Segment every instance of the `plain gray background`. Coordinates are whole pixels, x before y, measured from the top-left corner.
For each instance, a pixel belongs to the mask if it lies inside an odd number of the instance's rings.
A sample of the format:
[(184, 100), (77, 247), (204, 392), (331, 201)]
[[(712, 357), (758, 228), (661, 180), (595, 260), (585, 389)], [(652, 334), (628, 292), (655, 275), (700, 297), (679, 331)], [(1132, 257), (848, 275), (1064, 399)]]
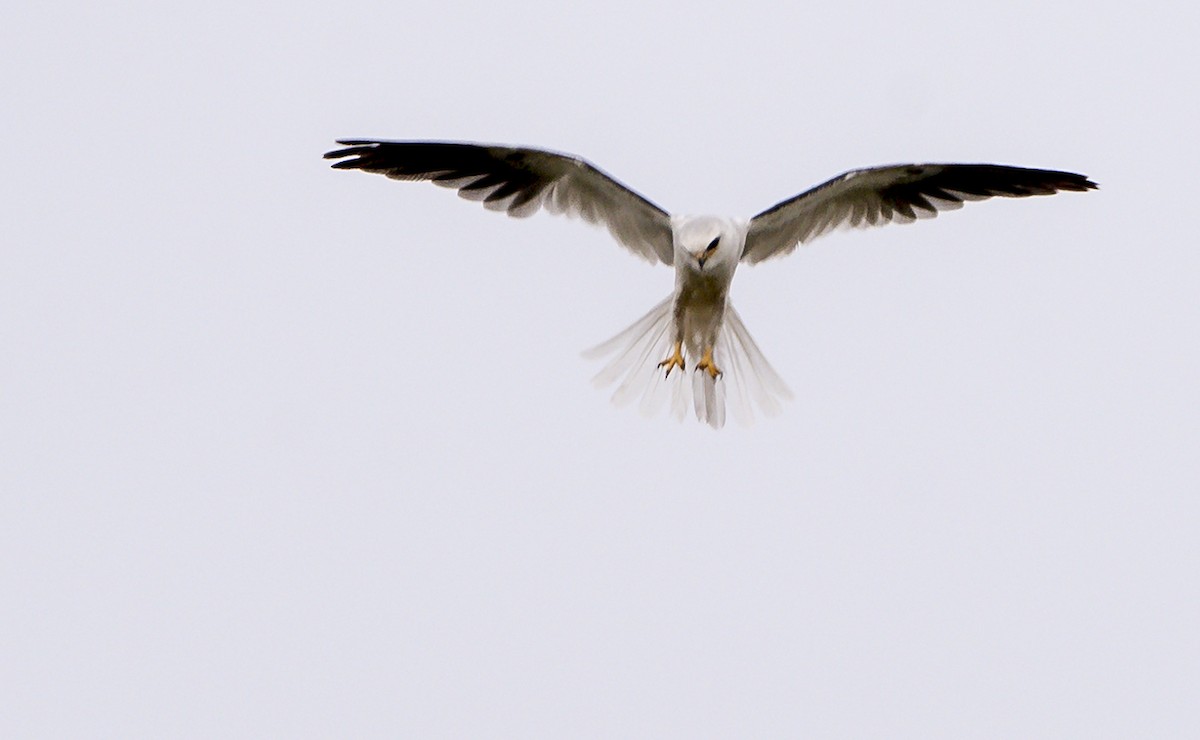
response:
[[(1195, 737), (1200, 730), (1200, 604), (1197, 242), (1194, 232), (1199, 11), (1181, 4), (1068, 2), (942, 3), (249, 3), (25, 3), (1, 24), (4, 160), (0, 228), (0, 733), (5, 737), (655, 737)], [(1082, 171), (1101, 183), (1100, 192), (977, 204), (917, 225), (833, 234), (787, 258), (740, 271), (733, 297), (749, 328), (797, 396), (780, 418), (720, 431), (612, 408), (578, 352), (618, 332), (671, 290), (671, 272), (632, 259), (602, 231), (545, 216), (512, 222), (436, 188), (326, 169), (334, 137), (463, 139), (544, 146), (584, 155), (670, 211), (748, 216), (851, 167), (909, 161), (983, 161)]]

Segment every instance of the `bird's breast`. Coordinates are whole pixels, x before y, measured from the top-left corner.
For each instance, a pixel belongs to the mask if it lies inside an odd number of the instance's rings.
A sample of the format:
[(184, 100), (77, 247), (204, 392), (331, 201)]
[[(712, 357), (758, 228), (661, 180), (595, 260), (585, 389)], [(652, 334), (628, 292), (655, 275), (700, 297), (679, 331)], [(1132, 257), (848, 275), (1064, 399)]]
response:
[(728, 293), (729, 281), (728, 276), (714, 271), (700, 271), (684, 269), (679, 271), (677, 283), (677, 299), (687, 304), (706, 304), (723, 303)]

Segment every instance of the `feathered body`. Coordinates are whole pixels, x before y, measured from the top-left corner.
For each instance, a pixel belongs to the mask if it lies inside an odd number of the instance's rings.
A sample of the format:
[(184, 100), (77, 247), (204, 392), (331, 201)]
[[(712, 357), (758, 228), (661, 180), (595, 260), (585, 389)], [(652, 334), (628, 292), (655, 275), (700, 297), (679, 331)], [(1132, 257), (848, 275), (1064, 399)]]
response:
[(672, 314), (676, 341), (682, 341), (689, 352), (699, 357), (705, 348), (714, 345), (723, 320), (731, 284), (745, 240), (746, 227), (733, 221), (710, 216), (672, 218), (675, 279)]
[[(746, 222), (712, 216), (678, 216), (672, 217), (674, 292), (626, 330), (584, 354), (590, 358), (611, 357), (594, 381), (602, 388), (620, 380), (612, 399), (619, 407), (638, 400), (643, 414), (653, 415), (668, 401), (673, 416), (682, 420), (690, 407), (698, 419), (718, 429), (725, 422), (727, 406), (741, 424), (753, 420), (754, 407), (771, 416), (781, 409), (780, 401), (791, 397), (786, 385), (764, 357), (729, 301), (730, 289), (746, 239)], [(683, 368), (662, 370), (659, 358), (668, 355), (677, 341), (683, 348)], [(712, 359), (720, 375), (693, 370), (701, 361), (707, 348), (712, 348)]]

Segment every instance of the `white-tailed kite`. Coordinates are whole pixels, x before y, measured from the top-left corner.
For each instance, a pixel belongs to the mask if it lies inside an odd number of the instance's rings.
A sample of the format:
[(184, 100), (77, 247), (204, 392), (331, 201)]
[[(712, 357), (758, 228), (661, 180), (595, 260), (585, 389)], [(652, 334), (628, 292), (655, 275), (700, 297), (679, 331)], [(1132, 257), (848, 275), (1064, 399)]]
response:
[[(515, 217), (527, 217), (542, 209), (604, 225), (619, 243), (650, 262), (675, 266), (674, 292), (626, 330), (588, 353), (596, 357), (615, 355), (595, 378), (601, 386), (622, 379), (612, 399), (619, 405), (640, 398), (643, 411), (651, 414), (670, 395), (672, 413), (681, 420), (690, 404), (699, 419), (718, 429), (725, 423), (726, 379), (731, 382), (734, 416), (749, 422), (753, 403), (771, 415), (791, 393), (756, 346), (729, 300), (729, 287), (739, 262), (755, 263), (787, 253), (839, 226), (864, 227), (934, 217), (939, 211), (960, 208), (964, 202), (997, 196), (1018, 197), (1095, 189), (1097, 185), (1081, 174), (989, 164), (906, 164), (851, 170), (745, 220), (708, 216), (673, 216), (581, 158), (539, 149), (447, 142), (362, 140), (338, 140), (346, 148), (326, 153), (336, 169), (357, 169), (401, 180), (425, 180), (458, 190), (459, 195)], [(682, 379), (688, 367), (694, 368), (691, 384)]]

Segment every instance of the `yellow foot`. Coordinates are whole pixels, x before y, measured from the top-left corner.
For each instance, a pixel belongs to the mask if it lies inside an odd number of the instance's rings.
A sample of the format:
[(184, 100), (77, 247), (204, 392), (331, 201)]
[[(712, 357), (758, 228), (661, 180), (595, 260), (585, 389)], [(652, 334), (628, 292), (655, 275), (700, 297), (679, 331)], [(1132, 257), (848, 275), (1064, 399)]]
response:
[(715, 364), (713, 360), (713, 351), (711, 347), (705, 350), (701, 359), (696, 366), (696, 370), (703, 370), (714, 380), (723, 375), (723, 373)]
[(672, 354), (669, 357), (658, 364), (659, 368), (666, 368), (665, 377), (669, 377), (671, 370), (677, 367), (682, 371), (686, 369), (685, 363), (682, 353), (682, 347), (681, 342), (674, 342)]

